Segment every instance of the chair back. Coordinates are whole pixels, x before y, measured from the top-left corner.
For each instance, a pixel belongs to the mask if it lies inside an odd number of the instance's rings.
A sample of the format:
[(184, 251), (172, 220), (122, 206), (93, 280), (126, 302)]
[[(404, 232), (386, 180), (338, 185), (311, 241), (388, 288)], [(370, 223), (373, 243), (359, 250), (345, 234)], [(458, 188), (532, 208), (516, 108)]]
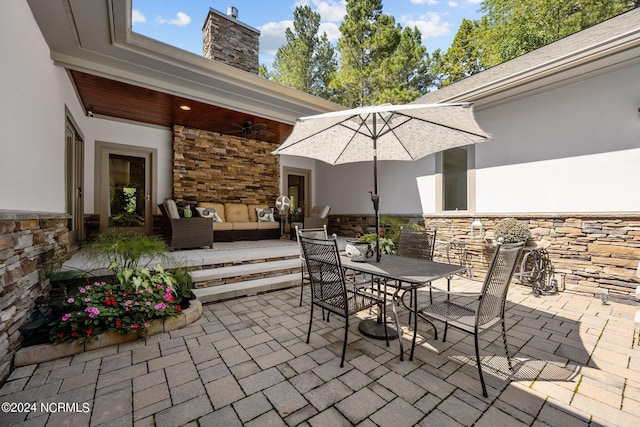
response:
[(506, 298), (509, 286), (525, 242), (510, 244), (499, 244), (495, 250), (482, 288), (481, 295), (476, 315), (476, 325), (479, 327), (503, 318)]
[(397, 248), (397, 254), (401, 256), (431, 260), (433, 259), (436, 237), (436, 229), (431, 232), (414, 230), (401, 228)]
[(340, 260), (337, 242), (335, 239), (317, 239), (302, 237), (300, 239), (310, 279), (311, 285), (312, 304), (315, 304), (341, 315), (348, 316), (348, 303), (345, 278)]
[(304, 261), (304, 256), (303, 249), (301, 243), (301, 238), (303, 237), (315, 239), (321, 239), (325, 240), (328, 239), (327, 226), (325, 225), (320, 228), (300, 228), (296, 224), (295, 228), (295, 232), (300, 253), (300, 259)]

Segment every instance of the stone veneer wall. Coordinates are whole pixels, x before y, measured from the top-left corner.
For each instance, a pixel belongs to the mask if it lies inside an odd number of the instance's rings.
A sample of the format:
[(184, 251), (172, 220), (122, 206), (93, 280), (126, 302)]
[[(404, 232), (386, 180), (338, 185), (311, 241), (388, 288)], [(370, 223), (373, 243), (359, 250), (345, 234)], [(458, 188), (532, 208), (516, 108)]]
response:
[[(597, 294), (607, 288), (610, 293), (610, 298), (617, 298), (631, 302), (636, 301), (632, 296), (640, 280), (636, 275), (640, 256), (640, 214), (619, 214), (615, 215), (597, 214), (549, 214), (545, 215), (515, 215), (518, 220), (528, 223), (533, 239), (537, 244), (547, 246), (547, 250), (560, 280), (564, 282), (566, 289)], [(407, 221), (422, 223), (429, 228), (437, 227), (437, 242), (435, 260), (446, 261), (446, 246), (448, 242), (470, 237), (470, 225), (474, 218), (480, 219), (485, 232), (492, 231), (497, 223), (506, 216), (490, 215), (469, 217), (461, 216), (445, 216), (414, 215), (401, 217)], [(354, 236), (356, 232), (366, 231), (374, 226), (373, 217), (360, 215), (330, 215), (329, 232), (347, 236)], [(484, 273), (492, 253), (492, 249), (469, 245), (473, 267), (480, 276)]]
[(19, 212), (2, 210), (0, 214), (0, 382), (10, 373), (13, 355), (21, 347), (22, 337), (18, 328), (31, 317), (37, 297), (48, 297), (50, 289), (49, 279), (43, 274), (46, 267), (58, 262), (63, 262), (69, 257), (68, 224), (69, 215), (31, 212)]
[(266, 203), (273, 207), (279, 192), (279, 158), (270, 153), (277, 147), (272, 143), (179, 126), (175, 126), (173, 148), (173, 196), (177, 202), (194, 205), (198, 202), (234, 203), (259, 204)]
[(208, 58), (257, 75), (259, 66), (259, 31), (239, 21), (211, 8), (206, 19), (203, 29), (203, 55)]

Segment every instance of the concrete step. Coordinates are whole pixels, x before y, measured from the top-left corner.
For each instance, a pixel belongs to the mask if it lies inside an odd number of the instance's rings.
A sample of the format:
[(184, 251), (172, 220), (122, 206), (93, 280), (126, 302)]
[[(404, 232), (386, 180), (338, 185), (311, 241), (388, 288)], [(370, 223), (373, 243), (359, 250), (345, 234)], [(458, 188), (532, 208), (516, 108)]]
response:
[(263, 273), (269, 273), (277, 271), (285, 271), (293, 269), (298, 269), (302, 266), (299, 258), (288, 259), (275, 261), (259, 262), (222, 267), (207, 269), (192, 271), (191, 276), (195, 286), (198, 287), (198, 283), (213, 281), (222, 281), (227, 278), (255, 275)]
[(203, 288), (193, 289), (193, 293), (201, 303), (209, 303), (239, 297), (252, 295), (300, 285), (301, 276), (300, 273), (292, 273), (274, 277), (270, 277), (245, 281), (234, 283)]

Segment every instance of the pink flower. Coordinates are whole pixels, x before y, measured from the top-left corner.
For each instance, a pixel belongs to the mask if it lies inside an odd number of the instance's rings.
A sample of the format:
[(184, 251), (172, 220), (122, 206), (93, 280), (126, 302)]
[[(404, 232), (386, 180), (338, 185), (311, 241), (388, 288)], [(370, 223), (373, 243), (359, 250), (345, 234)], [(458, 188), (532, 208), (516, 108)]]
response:
[(83, 288), (79, 288), (79, 292), (81, 293), (85, 293), (87, 291)]
[(165, 309), (166, 307), (167, 306), (163, 303), (160, 303), (156, 305), (155, 304), (154, 309), (158, 310), (161, 309)]
[(94, 307), (87, 307), (84, 311), (89, 313), (89, 317), (92, 318), (100, 314), (100, 310)]
[(145, 305), (146, 304), (148, 306), (152, 305), (151, 304), (151, 301), (146, 301)]
[(67, 303), (73, 303), (75, 301), (74, 298), (68, 298)]
[(157, 289), (164, 289), (162, 285), (157, 285)]
[(88, 290), (92, 288), (91, 287), (90, 285), (86, 285), (85, 288), (86, 289)]
[(66, 321), (70, 319), (72, 317), (71, 313), (67, 313), (62, 316), (62, 321)]
[(144, 324), (145, 328), (149, 328), (150, 327), (150, 323), (146, 322)]
[(168, 291), (164, 296), (163, 295), (164, 300), (169, 301), (171, 300), (172, 296)]
[(126, 306), (128, 306), (132, 304), (132, 301), (131, 300), (127, 300), (125, 303)]
[(89, 301), (90, 303), (91, 299), (87, 297), (87, 298), (84, 299), (84, 302), (88, 303)]

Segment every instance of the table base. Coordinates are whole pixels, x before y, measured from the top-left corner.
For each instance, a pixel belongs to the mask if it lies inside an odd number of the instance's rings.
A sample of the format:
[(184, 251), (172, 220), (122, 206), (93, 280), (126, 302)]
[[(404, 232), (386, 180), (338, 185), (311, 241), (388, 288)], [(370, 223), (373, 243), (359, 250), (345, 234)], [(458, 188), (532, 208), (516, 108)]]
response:
[[(372, 319), (362, 320), (359, 324), (358, 329), (362, 334), (370, 338), (384, 340), (385, 338), (384, 324)], [(396, 329), (388, 325), (387, 326), (387, 333), (389, 339), (397, 339), (399, 335)]]

